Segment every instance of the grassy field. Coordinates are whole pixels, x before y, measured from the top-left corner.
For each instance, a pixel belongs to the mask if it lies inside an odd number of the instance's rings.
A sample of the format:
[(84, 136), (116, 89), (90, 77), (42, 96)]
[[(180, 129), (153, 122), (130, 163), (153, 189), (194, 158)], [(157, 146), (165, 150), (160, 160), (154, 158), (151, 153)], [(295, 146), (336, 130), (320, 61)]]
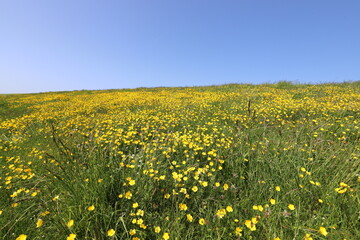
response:
[(353, 240), (360, 239), (360, 129), (360, 82), (338, 84), (302, 85), (281, 82), (277, 84), (257, 85), (234, 85), (182, 88), (152, 88), (94, 91), (81, 91), (0, 96), (0, 239), (68, 239), (144, 239), (252, 239), (256, 240), (303, 239), (322, 239)]

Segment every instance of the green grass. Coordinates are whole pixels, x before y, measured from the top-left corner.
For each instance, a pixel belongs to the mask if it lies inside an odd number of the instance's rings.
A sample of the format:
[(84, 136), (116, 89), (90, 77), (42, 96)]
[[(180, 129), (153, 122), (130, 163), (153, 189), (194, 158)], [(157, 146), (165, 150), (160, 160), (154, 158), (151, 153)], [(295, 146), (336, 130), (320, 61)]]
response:
[[(0, 216), (0, 239), (15, 239), (21, 234), (26, 234), (29, 239), (66, 239), (72, 232), (79, 239), (161, 239), (166, 231), (171, 239), (302, 239), (309, 233), (313, 239), (360, 239), (359, 150), (360, 89), (358, 83), (330, 84), (315, 86), (281, 82), (274, 85), (229, 85), (209, 87), (90, 91), (1, 96), (0, 101)], [(257, 218), (256, 231), (250, 231), (244, 222)], [(231, 205), (233, 211), (220, 218), (216, 212)], [(346, 193), (337, 193), (340, 182), (346, 183)], [(117, 231), (112, 237), (106, 235), (109, 228)], [(241, 237), (235, 234), (236, 226), (242, 228)], [(327, 237), (320, 233), (320, 227), (326, 227)], [(180, 210), (181, 202), (186, 204), (187, 211)], [(43, 225), (36, 228), (37, 219), (43, 220)], [(157, 225), (162, 229), (159, 234), (153, 230)], [(261, 204), (262, 212), (252, 208)], [(70, 227), (66, 224), (72, 219), (75, 224)], [(86, 210), (91, 205), (96, 206), (93, 211)], [(294, 204), (295, 210), (288, 209), (289, 204)], [(187, 220), (187, 214), (191, 214), (193, 221)], [(132, 195), (130, 199), (125, 197), (129, 191)], [(206, 220), (204, 225), (199, 224), (200, 219)], [(269, 199), (274, 199), (276, 204), (271, 204)], [(193, 186), (199, 189), (194, 193)]]

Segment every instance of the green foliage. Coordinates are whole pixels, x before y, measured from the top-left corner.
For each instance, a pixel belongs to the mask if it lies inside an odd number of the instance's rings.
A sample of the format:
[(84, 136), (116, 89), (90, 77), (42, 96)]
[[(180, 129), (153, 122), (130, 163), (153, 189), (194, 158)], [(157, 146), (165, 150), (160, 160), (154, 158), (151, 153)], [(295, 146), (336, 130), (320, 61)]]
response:
[[(23, 233), (30, 239), (64, 239), (75, 233), (77, 239), (166, 239), (166, 233), (173, 239), (304, 239), (307, 233), (314, 239), (357, 239), (360, 235), (359, 217), (360, 207), (359, 119), (360, 91), (358, 84), (313, 86), (297, 85), (287, 82), (281, 82), (274, 85), (253, 86), (233, 84), (207, 87), (85, 91), (28, 95), (1, 96), (0, 105), (1, 120), (0, 127), (0, 239), (15, 239)], [(115, 236), (106, 236), (109, 229), (115, 229)], [(322, 226), (329, 233), (320, 232)], [(155, 227), (160, 227), (160, 232), (155, 232)]]

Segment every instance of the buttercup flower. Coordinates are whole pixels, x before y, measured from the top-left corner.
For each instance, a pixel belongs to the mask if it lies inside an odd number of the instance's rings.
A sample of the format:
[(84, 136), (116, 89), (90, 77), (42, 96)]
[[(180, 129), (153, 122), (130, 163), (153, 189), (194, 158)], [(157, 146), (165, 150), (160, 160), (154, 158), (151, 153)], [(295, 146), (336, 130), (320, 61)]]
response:
[(76, 234), (70, 234), (67, 238), (66, 240), (75, 240), (76, 238)]
[(23, 234), (19, 235), (16, 239), (17, 240), (26, 240), (27, 239), (27, 235)]
[(107, 236), (110, 236), (111, 237), (115, 235), (116, 231), (113, 229), (111, 229), (107, 231)]
[(200, 218), (199, 220), (199, 224), (202, 225), (206, 224), (206, 222), (204, 218)]
[(327, 233), (326, 228), (321, 226), (319, 229), (320, 234), (325, 235), (323, 236), (327, 236), (328, 235), (328, 231)]
[(95, 208), (95, 206), (93, 205), (90, 206), (86, 209), (89, 211), (93, 211)]
[(157, 227), (154, 227), (154, 230), (156, 233), (160, 233), (161, 229), (159, 226), (155, 226)]
[(43, 220), (42, 219), (38, 219), (36, 224), (36, 228), (38, 228), (42, 226), (43, 224)]
[(74, 220), (70, 220), (67, 224), (67, 225), (69, 228), (73, 226), (74, 224)]
[(166, 240), (168, 240), (170, 238), (169, 233), (165, 232), (163, 235), (163, 239)]

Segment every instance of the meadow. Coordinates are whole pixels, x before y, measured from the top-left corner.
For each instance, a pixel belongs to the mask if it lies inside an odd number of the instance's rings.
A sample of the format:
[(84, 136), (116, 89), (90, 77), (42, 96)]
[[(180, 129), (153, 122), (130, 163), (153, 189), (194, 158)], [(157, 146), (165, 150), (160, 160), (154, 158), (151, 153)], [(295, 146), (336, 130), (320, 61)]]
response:
[(360, 240), (360, 82), (336, 84), (304, 85), (280, 82), (276, 84), (250, 85), (233, 84), (220, 86), (176, 88), (149, 88), (89, 91), (55, 92), (34, 94), (0, 95), (0, 238), (17, 240), (54, 239), (72, 240), (77, 239), (127, 239), (131, 240), (166, 239), (252, 239), (256, 240), (319, 239)]

